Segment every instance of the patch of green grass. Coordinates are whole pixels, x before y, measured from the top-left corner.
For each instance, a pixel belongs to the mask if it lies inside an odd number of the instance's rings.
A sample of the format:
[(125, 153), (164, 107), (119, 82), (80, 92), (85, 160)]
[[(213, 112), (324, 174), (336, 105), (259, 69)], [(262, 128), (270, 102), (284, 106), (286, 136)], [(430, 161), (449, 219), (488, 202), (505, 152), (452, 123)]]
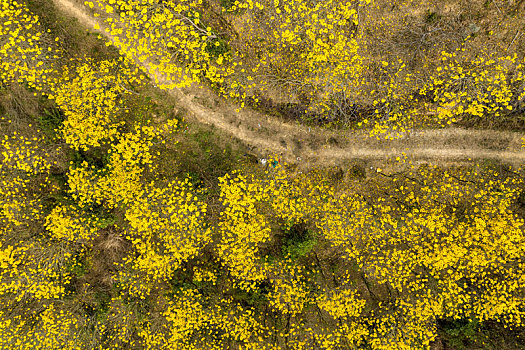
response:
[(171, 147), (160, 150), (160, 154), (158, 162), (157, 174), (161, 179), (184, 178), (189, 177), (192, 183), (197, 187), (204, 187), (208, 189), (213, 193), (217, 188), (218, 182), (218, 178), (238, 167), (244, 159), (243, 155), (245, 152), (239, 144), (231, 143), (231, 140), (227, 140), (213, 128), (197, 125), (182, 125), (179, 133), (180, 137), (178, 143)]
[(229, 10), (234, 5), (235, 1), (236, 0), (221, 0), (221, 5), (224, 9)]
[(430, 11), (430, 10), (426, 12), (425, 17), (424, 19), (426, 23), (431, 24), (439, 20), (441, 17), (439, 14), (434, 11)]
[(463, 319), (458, 320), (442, 321), (441, 320), (440, 324), (442, 332), (447, 344), (451, 346), (455, 349), (462, 350), (467, 348), (469, 344), (478, 339), (479, 335), (479, 321), (475, 320)]
[(177, 294), (184, 290), (190, 289), (190, 290), (195, 288), (195, 285), (191, 282), (191, 278), (189, 273), (185, 271), (183, 272), (179, 270), (175, 272), (174, 276), (169, 280), (170, 287), (171, 287), (167, 294), (170, 298), (174, 298)]
[(366, 169), (364, 164), (362, 163), (356, 163), (358, 164), (353, 164), (348, 170), (348, 175), (347, 173), (348, 178), (353, 179), (365, 179), (366, 177)]
[(66, 267), (66, 271), (67, 271), (73, 274), (77, 277), (82, 277), (88, 272), (89, 268), (88, 264), (86, 262), (82, 257), (82, 256), (77, 254), (74, 259), (72, 263)]
[(159, 113), (158, 109), (158, 105), (152, 97), (144, 93), (140, 93), (137, 95), (133, 94), (128, 96), (128, 94), (124, 95), (122, 103), (126, 110), (122, 112), (119, 117), (131, 123), (136, 122), (142, 125), (146, 124), (152, 121), (153, 115)]
[(94, 297), (95, 301), (95, 305), (94, 310), (97, 321), (105, 321), (109, 312), (109, 307), (111, 303), (111, 294), (107, 292), (103, 291), (97, 291)]
[(299, 242), (295, 242), (284, 247), (285, 254), (293, 259), (296, 259), (307, 256), (312, 251), (315, 246), (317, 242), (314, 236), (304, 241)]
[(83, 162), (87, 162), (89, 166), (94, 166), (98, 170), (106, 169), (105, 168), (109, 161), (109, 158), (106, 150), (101, 147), (97, 147), (91, 149), (87, 151), (79, 150), (75, 150), (71, 148), (66, 152), (69, 160), (72, 161), (74, 167), (79, 167)]
[(255, 289), (254, 289), (249, 292), (239, 288), (235, 288), (231, 289), (233, 299), (243, 305), (247, 307), (253, 308), (260, 308), (268, 302), (267, 294), (268, 295), (271, 289), (271, 285), (265, 281), (261, 281), (256, 283)]
[(230, 51), (230, 48), (228, 43), (225, 39), (221, 38), (215, 38), (217, 39), (212, 39), (209, 44), (206, 45), (205, 49), (208, 54), (215, 58), (219, 57), (220, 55), (224, 55)]
[(44, 112), (39, 116), (37, 116), (37, 121), (40, 128), (44, 134), (45, 134), (53, 140), (59, 139), (59, 131), (58, 131), (62, 124), (65, 118), (62, 111), (56, 107), (47, 107), (49, 108), (44, 108)]
[(114, 225), (117, 219), (115, 215), (112, 211), (108, 209), (103, 206), (98, 206), (94, 208), (93, 209), (91, 213), (97, 218), (97, 225), (100, 229), (104, 229), (110, 226)]
[(283, 256), (288, 256), (294, 260), (307, 256), (313, 249), (317, 243), (317, 238), (314, 232), (310, 230), (302, 223), (287, 222), (283, 227), (285, 235), (283, 242), (282, 250)]

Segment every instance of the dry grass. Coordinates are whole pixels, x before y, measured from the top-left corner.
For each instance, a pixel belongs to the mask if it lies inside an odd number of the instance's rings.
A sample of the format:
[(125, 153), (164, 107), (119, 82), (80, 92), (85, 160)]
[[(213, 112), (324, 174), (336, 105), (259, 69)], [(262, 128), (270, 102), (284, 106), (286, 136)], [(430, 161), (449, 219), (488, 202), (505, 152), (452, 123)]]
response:
[(114, 227), (109, 228), (101, 231), (98, 237), (94, 240), (92, 248), (90, 250), (90, 267), (86, 274), (78, 281), (79, 291), (81, 292), (87, 289), (91, 289), (95, 291), (103, 291), (110, 292), (115, 282), (114, 275), (118, 268), (116, 264), (121, 263), (123, 258), (130, 252), (131, 247), (131, 243), (124, 239)]

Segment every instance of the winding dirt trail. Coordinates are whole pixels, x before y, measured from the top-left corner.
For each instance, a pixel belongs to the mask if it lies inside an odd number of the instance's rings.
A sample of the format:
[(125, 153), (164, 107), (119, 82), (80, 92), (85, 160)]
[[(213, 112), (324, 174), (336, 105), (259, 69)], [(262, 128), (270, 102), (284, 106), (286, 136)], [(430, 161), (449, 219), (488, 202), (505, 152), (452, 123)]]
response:
[[(330, 131), (319, 128), (311, 128), (296, 124), (285, 123), (247, 108), (238, 112), (234, 110), (238, 107), (219, 98), (208, 89), (196, 86), (186, 89), (173, 88), (168, 91), (188, 113), (189, 120), (193, 119), (201, 123), (212, 125), (223, 132), (243, 141), (258, 155), (281, 154), (283, 159), (290, 163), (295, 163), (300, 159), (302, 164), (309, 165), (317, 163), (328, 165), (341, 165), (352, 159), (371, 159), (382, 160), (392, 157), (401, 156), (403, 152), (410, 158), (422, 160), (434, 160), (443, 163), (460, 163), (469, 159), (497, 159), (516, 166), (525, 164), (525, 148), (521, 147), (521, 138), (525, 135), (518, 133), (487, 130), (468, 130), (453, 128), (434, 130), (416, 130), (400, 139), (391, 141), (371, 139), (365, 132), (346, 132)], [(104, 36), (107, 40), (114, 42), (115, 38), (106, 31), (106, 26), (88, 13), (84, 7), (71, 0), (52, 0), (58, 9), (75, 18), (84, 26)], [(170, 83), (164, 74), (156, 72), (149, 77), (158, 83)], [(149, 63), (134, 59), (137, 65), (142, 65), (148, 71)], [(96, 23), (101, 29), (94, 30)]]

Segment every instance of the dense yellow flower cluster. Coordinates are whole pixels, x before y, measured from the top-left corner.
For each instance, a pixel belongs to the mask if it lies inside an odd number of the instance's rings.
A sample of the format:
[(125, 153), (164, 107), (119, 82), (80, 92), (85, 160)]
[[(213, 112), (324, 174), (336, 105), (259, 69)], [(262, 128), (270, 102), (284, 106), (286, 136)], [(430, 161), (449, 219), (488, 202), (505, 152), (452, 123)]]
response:
[[(39, 137), (16, 134), (0, 137), (0, 348), (21, 349), (145, 348), (150, 349), (346, 349), (360, 347), (375, 349), (428, 349), (437, 334), (437, 321), (455, 319), (500, 322), (510, 327), (524, 326), (525, 224), (515, 209), (525, 196), (521, 170), (502, 170), (420, 167), (393, 174), (383, 172), (365, 180), (334, 181), (325, 170), (292, 174), (284, 163), (264, 171), (250, 169), (228, 173), (219, 179), (217, 196), (197, 190), (185, 179), (155, 177), (156, 156), (167, 136), (178, 128), (176, 120), (141, 125), (119, 121), (123, 95), (143, 80), (130, 59), (150, 60), (152, 69), (179, 78), (176, 87), (207, 80), (225, 94), (243, 99), (253, 86), (269, 90), (275, 85), (291, 93), (305, 93), (324, 102), (330, 95), (349, 92), (361, 85), (366, 68), (357, 26), (362, 24), (357, 12), (371, 1), (351, 2), (332, 0), (307, 6), (306, 1), (236, 1), (227, 16), (241, 10), (233, 24), (239, 35), (254, 45), (242, 47), (237, 37), (221, 37), (202, 1), (143, 1), (97, 0), (87, 5), (107, 14), (106, 24), (128, 59), (94, 62), (88, 59), (63, 70), (60, 78), (48, 80), (43, 35), (25, 34), (38, 29), (38, 20), (19, 2), (3, 0), (1, 4), (0, 53), (4, 83), (19, 81), (48, 93), (67, 117), (59, 131), (77, 159), (59, 167), (45, 149), (57, 146)], [(425, 110), (436, 112), (438, 122), (446, 125), (465, 115), (498, 114), (513, 108), (523, 97), (523, 65), (516, 56), (489, 56), (473, 59), (460, 51), (442, 54), (442, 64), (418, 93), (433, 97)], [(416, 98), (409, 98), (412, 77), (402, 60), (376, 63), (383, 79), (370, 98), (375, 101), (372, 134), (402, 133), (417, 119)], [(91, 161), (95, 151), (103, 154), (99, 163)]]
[(4, 83), (10, 83), (16, 81), (22, 83), (27, 83), (29, 86), (41, 91), (47, 80), (53, 71), (53, 62), (60, 54), (60, 50), (55, 47), (52, 40), (39, 23), (39, 18), (30, 12), (22, 1), (1, 0), (0, 3), (0, 70), (1, 74), (0, 81)]
[(101, 142), (112, 140), (116, 137), (118, 128), (124, 123), (117, 120), (117, 114), (122, 107), (119, 102), (122, 95), (132, 93), (125, 87), (135, 82), (140, 85), (141, 81), (135, 75), (127, 59), (121, 58), (119, 60), (105, 61), (95, 63), (88, 60), (77, 67), (74, 77), (70, 78), (71, 73), (66, 70), (50, 97), (55, 99), (56, 103), (64, 113), (66, 118), (60, 131), (65, 141), (73, 148), (77, 150), (81, 149), (85, 151), (93, 147), (101, 146)]
[[(109, 150), (107, 170), (95, 170), (86, 163), (70, 171), (69, 184), (72, 196), (81, 207), (57, 205), (44, 218), (42, 225), (51, 241), (37, 240), (16, 245), (11, 242), (1, 242), (0, 257), (2, 288), (0, 295), (22, 301), (43, 301), (63, 297), (72, 277), (64, 268), (74, 260), (67, 247), (86, 246), (98, 235), (99, 224), (84, 211), (96, 204), (121, 211), (123, 221), (116, 227), (132, 246), (115, 276), (121, 296), (112, 300), (111, 317), (121, 317), (124, 326), (106, 328), (108, 340), (116, 348), (126, 344), (145, 348), (190, 349), (223, 347), (231, 341), (253, 349), (279, 349), (271, 337), (286, 341), (289, 347), (299, 349), (314, 346), (325, 349), (366, 344), (373, 349), (403, 349), (426, 348), (436, 336), (436, 318), (474, 318), (482, 321), (495, 320), (516, 326), (522, 324), (524, 301), (521, 292), (523, 273), (524, 222), (512, 212), (512, 207), (523, 190), (523, 180), (509, 172), (506, 177), (494, 171), (450, 169), (445, 171), (434, 167), (422, 167), (398, 174), (381, 174), (367, 183), (364, 191), (346, 186), (333, 187), (323, 171), (294, 175), (280, 165), (257, 175), (230, 174), (220, 179), (220, 211), (217, 224), (208, 226), (207, 205), (197, 198), (188, 181), (154, 182), (144, 180), (144, 171), (155, 159), (151, 149), (158, 138), (174, 129), (176, 122), (170, 122), (171, 126), (144, 126), (120, 136)], [(25, 319), (2, 318), (1, 332), (7, 339), (17, 332), (21, 333), (20, 344), (30, 344), (30, 338), (45, 334), (50, 346), (75, 347), (70, 341), (81, 319), (63, 310), (50, 308), (32, 333), (19, 330)], [(318, 232), (318, 242), (296, 260), (271, 248), (278, 236), (296, 228), (299, 223)], [(272, 310), (273, 324), (251, 306), (241, 306), (228, 294), (212, 298), (200, 288), (222, 288), (229, 293), (238, 289), (258, 298)], [(174, 274), (188, 274), (186, 262), (201, 257), (203, 247), (210, 244), (220, 265), (195, 267), (191, 285), (170, 288)], [(139, 316), (124, 306), (131, 299), (159, 302), (145, 324), (129, 320)], [(37, 159), (31, 151), (19, 153), (19, 170), (45, 172), (49, 168), (31, 166), (31, 159)], [(330, 254), (338, 271), (330, 271), (318, 254)], [(61, 322), (71, 334), (66, 337), (55, 333), (57, 322)], [(14, 137), (4, 142), (10, 150), (18, 139)], [(160, 296), (163, 291), (171, 291), (169, 296)], [(116, 185), (124, 181), (132, 187)], [(83, 171), (86, 179), (77, 178)]]
[(341, 318), (344, 319), (355, 317), (360, 314), (365, 304), (365, 300), (357, 299), (355, 291), (348, 289), (341, 289), (339, 288), (322, 295), (318, 299), (317, 303), (319, 307), (329, 313), (332, 318), (337, 319)]
[[(246, 59), (239, 63), (239, 73), (246, 72), (237, 79), (246, 84), (245, 89), (249, 91), (256, 88), (265, 93), (270, 89), (276, 87), (285, 94), (302, 95), (316, 101), (313, 106), (325, 105), (329, 98), (335, 94), (353, 91), (360, 84), (361, 72), (364, 68), (355, 33), (358, 22), (357, 8), (366, 5), (371, 1), (359, 2), (330, 0), (317, 3), (313, 7), (303, 0), (285, 1), (265, 1), (257, 2), (237, 0), (229, 11), (234, 11), (238, 8), (245, 9), (243, 23), (238, 23), (239, 43), (235, 47)], [(238, 91), (234, 96), (241, 97)]]
[(137, 59), (141, 62), (147, 61), (150, 73), (159, 72), (165, 74), (167, 78), (174, 81), (168, 84), (156, 82), (162, 88), (184, 87), (200, 81), (205, 77), (215, 82), (221, 82), (228, 73), (220, 64), (227, 57), (221, 53), (215, 60), (210, 54), (210, 47), (219, 43), (216, 35), (212, 33), (212, 28), (201, 23), (202, 0), (169, 1), (164, 3), (160, 3), (156, 1), (119, 1), (96, 0), (84, 2), (88, 6), (96, 10), (98, 14), (104, 13), (108, 32), (115, 36), (115, 44), (124, 55), (131, 59)]
[(323, 329), (321, 332), (326, 334), (321, 341), (321, 348), (326, 349), (332, 349), (338, 346), (348, 345), (359, 346), (368, 335), (368, 331), (364, 324), (358, 322), (362, 314), (366, 301), (360, 298), (352, 288), (344, 287), (339, 287), (321, 294), (317, 299), (317, 304), (320, 309), (328, 313), (330, 316), (338, 325), (331, 328)]
[(292, 261), (288, 259), (271, 266), (268, 272), (273, 288), (268, 296), (270, 306), (284, 314), (294, 315), (301, 312), (308, 301), (309, 294), (308, 287), (305, 283), (306, 279), (302, 276), (304, 273), (302, 267), (293, 265)]
[(330, 95), (355, 90), (360, 82), (363, 66), (352, 26), (358, 26), (357, 7), (369, 4), (370, 0), (358, 3), (332, 0), (310, 7), (302, 0), (283, 3), (276, 1), (235, 1), (230, 10), (245, 9), (244, 22), (235, 27), (235, 35), (227, 38), (216, 33), (214, 20), (203, 6), (201, 0), (170, 1), (165, 3), (133, 1), (96, 0), (85, 2), (86, 6), (95, 9), (98, 16), (103, 12), (108, 32), (115, 36), (115, 44), (123, 54), (143, 62), (147, 60), (151, 74), (158, 70), (174, 82), (170, 84), (160, 83), (161, 88), (183, 87), (195, 82), (209, 81), (223, 95), (243, 100), (256, 88), (264, 92), (275, 86), (294, 95), (305, 94), (326, 103)]
[(300, 100), (312, 109), (329, 117), (336, 105), (351, 103), (372, 109), (365, 117), (351, 126), (369, 126), (371, 136), (387, 139), (402, 137), (414, 126), (431, 125), (450, 125), (470, 116), (499, 116), (514, 110), (524, 97), (521, 83), (524, 78), (523, 65), (515, 55), (488, 54), (483, 49), (475, 54), (468, 52), (473, 39), (469, 36), (455, 44), (456, 50), (443, 51), (439, 64), (424, 62), (424, 70), (416, 72), (404, 56), (382, 54), (378, 57), (370, 40), (373, 32), (394, 40), (397, 33), (387, 28), (391, 21), (406, 23), (414, 6), (424, 6), (420, 2), (392, 1), (393, 8), (402, 8), (402, 18), (383, 18), (384, 24), (373, 23), (370, 17), (384, 6), (370, 0), (362, 1), (329, 0), (312, 5), (302, 0), (284, 2), (272, 0), (236, 0), (222, 10), (220, 22), (215, 4), (207, 7), (199, 0), (157, 2), (97, 0), (84, 2), (89, 7), (95, 9), (97, 15), (103, 14), (108, 32), (115, 36), (115, 44), (127, 58), (148, 62), (150, 73), (161, 72), (173, 83), (155, 81), (162, 88), (190, 86), (193, 82), (210, 84), (220, 94), (238, 100), (242, 108), (250, 95), (258, 102), (257, 94), (262, 92), (264, 96), (287, 96), (290, 102)]
[[(1, 287), (0, 295), (4, 297), (4, 307), (8, 309), (15, 306), (17, 302), (25, 302), (59, 298), (63, 296), (65, 291), (63, 284), (68, 282), (67, 278), (59, 265), (55, 259), (68, 259), (69, 255), (59, 256), (57, 255), (42, 259), (34, 259), (38, 256), (42, 254), (40, 242), (31, 245), (25, 242), (20, 242), (15, 249), (11, 246), (4, 249), (2, 255), (6, 257), (3, 263), (3, 267), (0, 273)], [(11, 300), (6, 304), (5, 299)], [(63, 276), (64, 281), (60, 280)]]
[[(427, 124), (438, 125), (449, 125), (469, 116), (497, 116), (513, 110), (524, 97), (520, 82), (524, 79), (523, 64), (519, 63), (516, 55), (487, 54), (482, 51), (477, 55), (466, 55), (471, 38), (467, 37), (454, 52), (443, 51), (440, 65), (425, 63), (423, 72), (415, 72), (404, 57), (378, 58), (365, 31), (385, 31), (385, 36), (392, 35), (387, 25), (393, 18), (384, 18), (386, 24), (374, 29), (368, 16), (382, 6), (369, 0), (363, 1), (330, 0), (311, 5), (302, 0), (284, 2), (277, 0), (237, 0), (222, 10), (223, 21), (218, 21), (214, 6), (208, 8), (199, 0), (159, 2), (97, 0), (85, 2), (99, 14), (103, 14), (110, 33), (116, 37), (115, 44), (127, 58), (148, 61), (150, 73), (161, 72), (174, 83), (156, 82), (162, 88), (190, 86), (193, 82), (206, 82), (222, 95), (236, 99), (243, 108), (249, 95), (258, 103), (258, 93), (268, 96), (288, 96), (292, 100), (306, 101), (310, 109), (320, 113), (331, 111), (335, 104), (352, 102), (367, 105), (373, 110), (364, 118), (351, 126), (369, 126), (371, 136), (387, 139), (402, 137), (413, 127)], [(403, 7), (407, 11), (418, 4), (395, 0), (393, 7)], [(421, 95), (435, 100), (430, 104), (422, 101)], [(409, 16), (407, 12), (399, 21), (404, 23)], [(218, 28), (226, 30), (219, 34)]]
[(500, 56), (494, 53), (488, 53), (472, 60), (465, 57), (465, 47), (450, 53), (442, 52), (440, 65), (436, 69), (434, 76), (430, 77), (428, 82), (420, 91), (421, 95), (429, 94), (433, 97), (435, 104), (428, 109), (436, 113), (436, 118), (440, 124), (450, 124), (457, 121), (463, 116), (476, 116), (480, 118), (490, 116), (500, 117), (505, 111), (512, 111), (515, 106), (516, 101), (521, 101), (525, 96), (522, 86), (525, 81), (525, 62), (519, 62), (516, 53), (512, 56)]
[(221, 214), (221, 220), (219, 224), (219, 229), (221, 240), (217, 247), (217, 253), (225, 262), (232, 275), (240, 279), (240, 286), (249, 290), (255, 288), (255, 282), (264, 279), (265, 275), (263, 270), (257, 262), (256, 254), (258, 250), (258, 246), (268, 240), (270, 236), (270, 228), (264, 216), (257, 211), (256, 202), (262, 198), (262, 190), (255, 185), (247, 183), (247, 179), (243, 175), (237, 174), (227, 175), (219, 179), (221, 190), (221, 198), (225, 207)]
[(0, 195), (1, 249), (2, 253), (0, 275), (1, 284), (0, 298), (10, 300), (4, 304), (5, 310), (10, 310), (17, 302), (34, 300), (53, 299), (63, 295), (64, 289), (61, 279), (67, 280), (66, 275), (59, 270), (64, 266), (57, 262), (69, 259), (69, 252), (62, 252), (56, 255), (51, 251), (44, 253), (45, 242), (40, 240), (37, 232), (44, 229), (40, 224), (44, 219), (42, 197), (48, 192), (53, 191), (56, 187), (49, 183), (49, 170), (54, 163), (47, 152), (40, 147), (44, 139), (38, 135), (31, 137), (19, 135), (15, 132), (10, 136), (5, 135), (0, 142), (2, 161), (0, 169)]
[(512, 213), (510, 208), (519, 188), (523, 185), (519, 178), (496, 181), (477, 177), (477, 172), (467, 172), (458, 177), (447, 172), (441, 174), (435, 169), (422, 170), (418, 177), (423, 179), (423, 184), (400, 179), (393, 197), (397, 205), (388, 200), (371, 203), (360, 195), (356, 196), (341, 195), (326, 203), (326, 207), (320, 210), (322, 217), (317, 223), (327, 239), (343, 249), (345, 259), (356, 262), (368, 277), (395, 290), (399, 296), (397, 307), (403, 314), (412, 316), (410, 323), (422, 325), (413, 339), (428, 344), (436, 335), (428, 332), (428, 324), (436, 317), (467, 317), (474, 315), (478, 320), (495, 319), (504, 320), (517, 325), (521, 324), (523, 300), (520, 294), (518, 285), (510, 282), (522, 278), (515, 272), (523, 268), (520, 258), (525, 243), (523, 234), (524, 222)]
[(231, 299), (225, 298), (218, 300), (211, 306), (206, 298), (202, 297), (196, 289), (184, 289), (168, 302), (161, 314), (165, 322), (159, 330), (155, 332), (149, 327), (145, 327), (140, 333), (145, 349), (209, 349), (218, 350), (233, 344), (237, 344), (244, 349), (277, 349), (264, 341), (264, 326), (257, 321), (253, 312), (245, 310), (234, 303)]
[[(279, 166), (271, 177), (267, 179), (259, 185), (264, 189), (265, 197), (270, 204), (275, 214), (279, 217), (290, 223), (296, 223), (312, 218), (315, 212), (315, 207), (318, 201), (323, 201), (334, 193), (323, 174), (312, 171), (307, 177), (305, 174), (299, 174), (292, 178), (282, 166)], [(316, 201), (315, 205), (310, 200)]]
[(119, 279), (132, 296), (145, 298), (153, 286), (161, 281), (167, 281), (173, 272), (178, 269), (181, 263), (194, 256), (209, 239), (209, 231), (205, 227), (206, 205), (197, 199), (191, 191), (188, 181), (166, 183), (161, 187), (153, 182), (147, 183), (143, 180), (144, 171), (154, 163), (154, 156), (150, 150), (162, 137), (174, 131), (177, 126), (176, 120), (170, 120), (158, 127), (146, 126), (137, 127), (135, 131), (118, 135), (115, 142), (107, 153), (108, 163), (105, 168), (97, 170), (84, 161), (78, 168), (71, 168), (68, 175), (70, 194), (82, 206), (102, 205), (110, 209), (118, 208), (123, 210), (126, 223), (123, 234), (133, 245), (134, 250), (124, 261), (126, 268), (121, 271)]
[[(262, 214), (298, 222), (302, 220), (313, 223), (347, 263), (347, 273), (339, 287), (312, 294), (311, 289), (315, 282), (290, 261), (259, 263), (259, 270), (252, 266), (261, 248), (272, 237), (252, 242), (254, 248), (236, 251), (234, 263), (246, 261), (251, 265), (247, 271), (259, 271), (257, 284), (252, 275), (233, 274), (236, 279), (245, 279), (255, 291), (266, 280), (272, 285), (267, 296), (269, 305), (284, 315), (291, 315), (294, 321), (285, 335), (300, 349), (300, 337), (324, 334), (322, 346), (327, 349), (342, 344), (359, 344), (365, 341), (375, 349), (400, 349), (425, 348), (436, 338), (436, 318), (463, 318), (474, 317), (479, 320), (497, 320), (516, 326), (522, 324), (522, 309), (525, 302), (520, 293), (522, 263), (524, 222), (510, 210), (523, 186), (522, 179), (512, 176), (505, 178), (493, 171), (443, 171), (436, 168), (422, 167), (404, 176), (384, 175), (388, 179), (371, 186), (369, 192), (361, 193), (353, 189), (337, 189), (323, 184), (321, 173), (292, 176), (279, 166), (266, 178), (237, 176), (224, 182), (232, 193), (226, 194), (244, 205), (243, 214), (221, 214), (232, 222), (228, 234), (246, 240), (244, 234), (255, 234), (238, 223), (238, 217), (250, 210), (253, 220)], [(330, 329), (314, 324), (307, 328), (302, 321), (313, 302), (336, 322)], [(389, 295), (396, 295), (395, 299), (382, 298), (372, 317), (360, 316), (367, 299), (376, 300), (385, 288)], [(356, 289), (354, 280), (357, 273), (365, 280), (364, 288)], [(389, 196), (374, 196), (374, 186), (380, 191), (388, 191)], [(221, 253), (228, 269), (233, 258)]]
[[(198, 200), (192, 192), (188, 180), (181, 182), (171, 182), (160, 188), (151, 184), (145, 187), (143, 193), (135, 198), (134, 202), (130, 204), (125, 214), (129, 227), (124, 235), (133, 243), (136, 252), (124, 261), (130, 265), (130, 270), (145, 276), (141, 283), (152, 286), (162, 281), (168, 281), (171, 277), (172, 273), (180, 267), (182, 263), (196, 256), (202, 247), (207, 244), (210, 238), (210, 232), (207, 228), (204, 220), (206, 215), (206, 204)], [(136, 294), (140, 297), (146, 298), (142, 287)]]
[(97, 170), (85, 161), (79, 167), (71, 168), (68, 175), (70, 192), (75, 200), (81, 205), (104, 204), (109, 207), (113, 208), (120, 204), (126, 205), (134, 201), (143, 190), (141, 179), (145, 167), (152, 164), (153, 156), (150, 150), (158, 137), (174, 131), (177, 125), (177, 120), (169, 120), (162, 127), (144, 126), (139, 127), (133, 132), (120, 134), (115, 138), (115, 142), (107, 152), (108, 163), (105, 168)]
[(73, 207), (57, 206), (52, 211), (46, 218), (45, 228), (50, 232), (53, 239), (66, 241), (71, 243), (86, 244), (94, 238), (97, 233), (98, 229), (95, 219), (83, 217), (77, 209)]

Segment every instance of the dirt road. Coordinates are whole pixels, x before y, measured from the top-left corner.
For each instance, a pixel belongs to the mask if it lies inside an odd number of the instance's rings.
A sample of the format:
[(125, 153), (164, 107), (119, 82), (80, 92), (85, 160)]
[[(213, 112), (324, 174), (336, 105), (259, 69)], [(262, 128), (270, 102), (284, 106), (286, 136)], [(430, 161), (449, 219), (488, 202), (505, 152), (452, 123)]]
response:
[[(329, 131), (319, 128), (310, 128), (296, 124), (287, 123), (249, 109), (236, 112), (237, 107), (219, 98), (212, 92), (205, 88), (195, 86), (187, 89), (172, 88), (168, 91), (188, 113), (188, 120), (193, 119), (201, 123), (213, 125), (223, 132), (241, 140), (253, 149), (254, 154), (262, 155), (281, 153), (283, 158), (288, 162), (293, 163), (299, 160), (304, 164), (320, 163), (331, 165), (341, 165), (352, 159), (371, 159), (382, 160), (392, 157), (401, 156), (403, 152), (410, 158), (422, 160), (435, 160), (441, 163), (468, 161), (468, 159), (497, 159), (516, 166), (525, 163), (525, 148), (521, 147), (521, 139), (524, 135), (519, 133), (484, 130), (477, 131), (452, 128), (437, 130), (415, 130), (404, 138), (392, 141), (371, 139), (363, 132), (347, 132)], [(107, 32), (104, 23), (88, 13), (84, 7), (71, 0), (53, 0), (56, 6), (66, 14), (77, 18), (80, 23), (89, 29), (98, 32), (113, 43), (115, 38)], [(160, 83), (169, 83), (168, 79), (162, 74), (156, 71), (149, 74), (151, 79)], [(130, 57), (137, 63), (148, 69), (149, 65), (148, 61), (141, 62), (134, 57)], [(94, 29), (97, 23), (100, 29)]]

